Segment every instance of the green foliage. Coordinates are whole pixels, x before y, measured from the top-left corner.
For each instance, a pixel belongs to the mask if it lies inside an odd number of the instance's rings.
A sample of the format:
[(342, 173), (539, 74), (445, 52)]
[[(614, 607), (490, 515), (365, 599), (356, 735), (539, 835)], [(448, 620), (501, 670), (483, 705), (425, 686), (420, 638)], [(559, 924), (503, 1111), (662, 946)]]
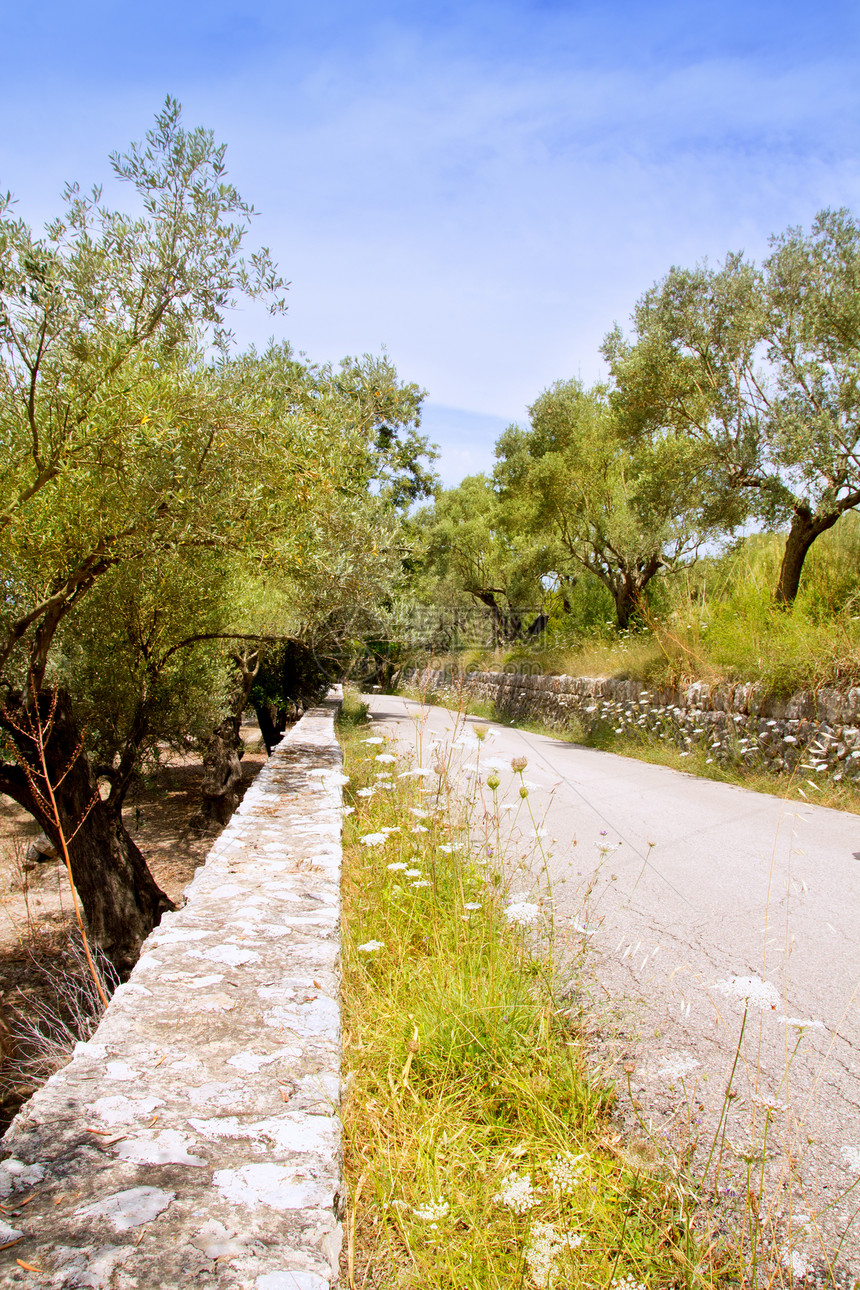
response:
[(403, 554), (397, 512), (431, 489), (431, 449), (418, 431), (422, 390), (401, 382), (387, 357), (348, 358), (337, 367), (308, 363), (283, 342), (237, 355), (227, 328), (227, 313), (241, 298), (263, 298), (276, 313), (282, 307), (284, 286), (265, 250), (243, 258), (242, 248), (253, 210), (226, 180), (223, 150), (208, 131), (183, 127), (178, 103), (169, 98), (144, 142), (113, 158), (115, 174), (135, 189), (139, 215), (109, 210), (98, 190), (67, 189), (65, 214), (38, 236), (13, 215), (10, 201), (0, 208), (0, 477), (0, 579), (0, 663), (7, 686), (20, 689), (45, 678), (71, 686), (89, 726), (89, 747), (106, 768), (198, 733), (229, 687), (230, 651), (220, 638), (240, 635), (305, 639), (319, 656), (332, 657), (373, 618), (373, 605), (403, 577)]
[(649, 584), (661, 567), (672, 566), (690, 556), (713, 529), (698, 469), (700, 456), (691, 440), (637, 430), (620, 418), (602, 386), (586, 391), (578, 381), (558, 382), (542, 394), (530, 410), (532, 427), (528, 432), (512, 426), (498, 441), (496, 479), (505, 501), (517, 499), (527, 512), (531, 529), (551, 534), (557, 556), (556, 579), (569, 581), (582, 569), (600, 581), (613, 597), (619, 629), (626, 629), (641, 606)]
[(481, 474), (465, 478), (457, 488), (438, 491), (434, 507), (416, 515), (414, 526), (425, 553), (425, 562), (439, 580), (434, 592), (436, 599), (456, 603), (465, 597), (492, 610), (501, 639), (515, 637), (522, 624), (510, 618), (515, 607), (539, 605), (544, 595), (542, 577), (552, 564), (551, 539), (544, 533), (531, 533), (515, 505), (505, 504), (489, 479)]

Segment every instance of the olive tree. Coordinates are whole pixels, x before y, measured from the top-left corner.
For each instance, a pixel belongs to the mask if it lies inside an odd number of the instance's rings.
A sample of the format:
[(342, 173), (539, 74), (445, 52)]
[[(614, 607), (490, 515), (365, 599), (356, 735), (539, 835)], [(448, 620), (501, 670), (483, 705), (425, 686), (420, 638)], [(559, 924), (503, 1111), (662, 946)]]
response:
[(670, 567), (694, 554), (711, 529), (705, 495), (697, 484), (698, 452), (689, 440), (637, 430), (635, 434), (614, 407), (604, 386), (585, 389), (577, 380), (560, 381), (542, 393), (530, 409), (531, 429), (509, 428), (498, 441), (495, 477), (505, 499), (517, 499), (521, 507), (530, 507), (534, 529), (551, 534), (570, 568), (586, 570), (601, 582), (614, 598), (618, 629), (625, 630), (644, 603), (648, 585), (662, 567)]
[(4, 589), (0, 627), (3, 753), (0, 788), (25, 806), (55, 838), (57, 825), (44, 811), (38, 788), (40, 728), (50, 720), (45, 773), (53, 782), (76, 883), (92, 935), (122, 969), (130, 966), (139, 944), (168, 905), (118, 814), (108, 812), (96, 789), (70, 696), (52, 673), (51, 662), (58, 631), (66, 618), (111, 570), (150, 553), (188, 547), (225, 548), (245, 541), (252, 512), (272, 503), (252, 459), (269, 448), (260, 426), (240, 422), (215, 353), (225, 344), (224, 318), (237, 293), (277, 296), (280, 284), (266, 254), (242, 259), (242, 239), (252, 212), (224, 176), (224, 154), (207, 131), (183, 129), (178, 106), (169, 99), (144, 144), (112, 159), (117, 176), (135, 186), (142, 211), (133, 217), (108, 209), (97, 190), (85, 197), (76, 186), (67, 191), (67, 211), (37, 238), (6, 201), (0, 212), (0, 511), (0, 572)]
[(604, 349), (616, 386), (616, 398), (625, 416), (650, 429), (687, 436), (699, 446), (715, 504), (728, 530), (752, 515), (772, 527), (789, 526), (774, 596), (778, 604), (790, 605), (797, 596), (805, 557), (814, 540), (860, 503), (860, 296), (860, 224), (847, 210), (819, 212), (809, 233), (794, 228), (771, 239), (771, 252), (760, 269), (736, 254), (717, 267), (674, 268), (639, 301), (633, 313), (633, 338), (628, 341), (617, 327), (605, 340)]

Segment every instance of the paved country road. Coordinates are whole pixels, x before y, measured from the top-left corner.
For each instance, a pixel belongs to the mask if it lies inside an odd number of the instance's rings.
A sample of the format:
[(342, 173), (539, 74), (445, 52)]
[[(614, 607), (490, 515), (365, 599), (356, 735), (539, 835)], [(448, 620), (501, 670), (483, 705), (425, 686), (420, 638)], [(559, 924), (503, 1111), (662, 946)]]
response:
[[(749, 999), (740, 1057), (732, 1078), (727, 1121), (717, 1136), (725, 1165), (761, 1178), (761, 1134), (767, 1121), (766, 1208), (800, 1258), (821, 1267), (821, 1236), (833, 1250), (860, 1204), (860, 817), (757, 793), (489, 722), (491, 732), (479, 749), (482, 761), (525, 756), (532, 811), (543, 821), (557, 922), (573, 950), (589, 945), (582, 987), (609, 1027), (603, 1048), (625, 1102), (627, 1081), (647, 1138), (676, 1142), (699, 1133), (698, 1161), (706, 1160), (717, 1129)], [(474, 760), (479, 748), (471, 728), (479, 719), (463, 718), (450, 711), (391, 696), (366, 695), (374, 725), (408, 752), (425, 758), (432, 741), (461, 735), (459, 755)], [(839, 1261), (860, 1275), (860, 1218), (843, 1241)], [(500, 796), (516, 803), (520, 779), (503, 769)]]

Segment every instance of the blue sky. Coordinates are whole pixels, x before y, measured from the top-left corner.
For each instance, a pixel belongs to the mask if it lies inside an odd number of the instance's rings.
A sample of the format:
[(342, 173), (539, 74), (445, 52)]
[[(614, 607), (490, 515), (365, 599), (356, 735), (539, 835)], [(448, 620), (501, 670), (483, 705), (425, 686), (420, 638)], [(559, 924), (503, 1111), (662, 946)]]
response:
[[(253, 237), (271, 248), (291, 286), (289, 315), (278, 325), (297, 347), (320, 361), (387, 347), (401, 374), (428, 389), (425, 430), (443, 446), (441, 470), (448, 483), (491, 465), (493, 440), (555, 378), (600, 378), (599, 341), (616, 319), (624, 324), (637, 297), (670, 267), (742, 249), (755, 258), (766, 252), (768, 234), (809, 220), (822, 206), (860, 207), (860, 5), (834, 0), (780, 3), (523, 0), (476, 3), (231, 3), (224, 1), (33, 3), (3, 14), (4, 128), (0, 141), (0, 186), (17, 194), (20, 213), (37, 224), (58, 210), (62, 183), (107, 178), (107, 154), (142, 136), (167, 92), (182, 100), (187, 125), (206, 124), (227, 144), (231, 178), (260, 211)], [(240, 339), (263, 339), (272, 322), (250, 313), (234, 320)]]

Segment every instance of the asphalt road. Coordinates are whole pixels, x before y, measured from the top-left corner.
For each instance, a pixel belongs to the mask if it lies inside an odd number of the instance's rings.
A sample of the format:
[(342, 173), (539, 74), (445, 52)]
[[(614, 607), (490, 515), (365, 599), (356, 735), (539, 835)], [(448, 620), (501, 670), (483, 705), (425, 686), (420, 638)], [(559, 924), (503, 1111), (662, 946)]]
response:
[[(456, 759), (481, 767), (498, 760), (501, 802), (519, 804), (519, 777), (508, 768), (511, 757), (527, 757), (528, 803), (542, 830), (557, 924), (571, 954), (588, 945), (576, 992), (600, 1018), (601, 1038), (597, 1049), (620, 1084), (621, 1101), (646, 1150), (649, 1137), (678, 1146), (698, 1135), (700, 1164), (716, 1139), (724, 1186), (746, 1173), (765, 1179), (765, 1213), (806, 1262), (820, 1266), (822, 1244), (831, 1250), (844, 1236), (839, 1260), (860, 1272), (860, 1183), (860, 816), (765, 795), (492, 723), (480, 749), (472, 728), (479, 721), (397, 697), (365, 695), (376, 727), (426, 764), (433, 741), (457, 742)], [(505, 814), (525, 855), (534, 826), (521, 807)], [(545, 860), (531, 856), (535, 880), (539, 883)], [(762, 1141), (766, 1124), (768, 1149), (762, 1169)]]

